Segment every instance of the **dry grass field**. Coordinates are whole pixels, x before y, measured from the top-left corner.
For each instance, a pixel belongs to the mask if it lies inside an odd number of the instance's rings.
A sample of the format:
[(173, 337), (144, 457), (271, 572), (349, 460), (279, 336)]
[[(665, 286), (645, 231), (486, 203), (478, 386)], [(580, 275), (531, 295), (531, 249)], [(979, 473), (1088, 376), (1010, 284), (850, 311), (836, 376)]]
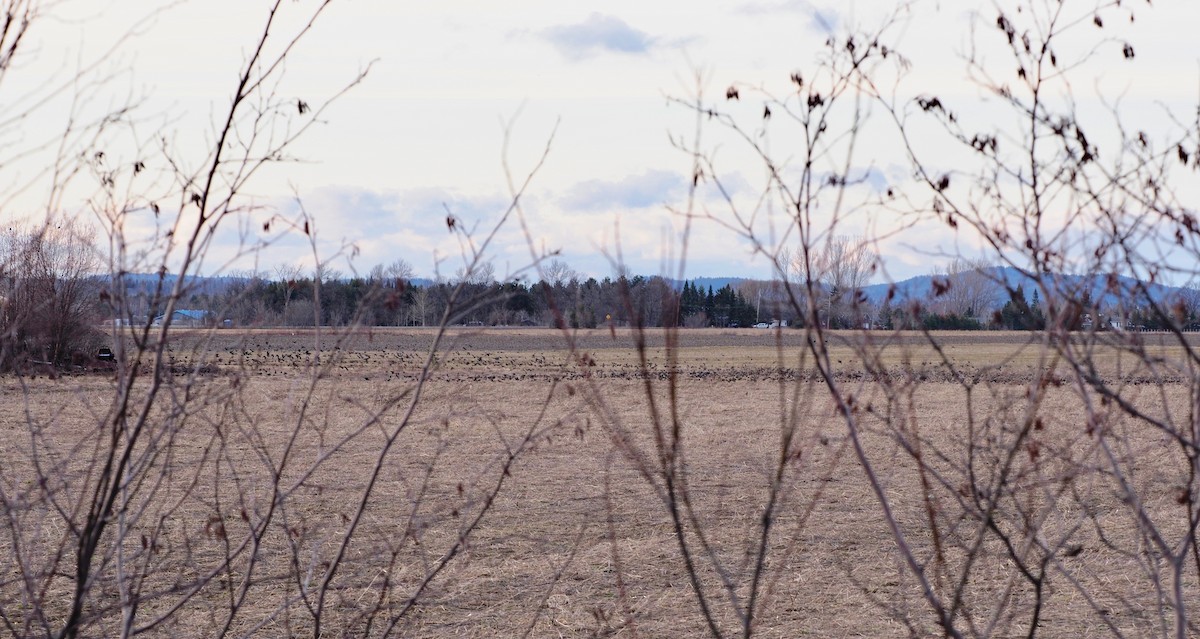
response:
[[(157, 636), (243, 636), (312, 635), (311, 591), (334, 562), (322, 623), (331, 636), (699, 636), (707, 633), (677, 536), (682, 529), (717, 626), (739, 635), (738, 613), (755, 591), (754, 634), (766, 637), (940, 636), (935, 616), (897, 545), (837, 407), (805, 354), (803, 331), (685, 330), (673, 350), (659, 333), (649, 334), (642, 365), (630, 331), (580, 331), (571, 350), (556, 331), (495, 329), (448, 332), (411, 415), (407, 414), (434, 332), (378, 329), (348, 338), (282, 330), (179, 332), (172, 351), (178, 378), (151, 421), (161, 425), (148, 479), (135, 490), (125, 546), (149, 596), (137, 613), (145, 620), (179, 608), (172, 618), (144, 631)], [(946, 333), (934, 349), (922, 335), (829, 336), (837, 379), (852, 400), (864, 454), (921, 571), (943, 599), (959, 598), (956, 624), (977, 636), (1027, 635), (1036, 607), (1039, 636), (1159, 636), (1173, 621), (1159, 586), (1196, 600), (1196, 570), (1175, 579), (1140, 516), (1171, 541), (1187, 534), (1187, 509), (1176, 502), (1190, 480), (1176, 441), (1162, 431), (1114, 412), (1102, 426), (1087, 417), (1065, 369), (1037, 383), (1048, 360), (1036, 336), (1014, 333)], [(0, 420), (0, 486), (9, 498), (31, 491), (36, 467), (61, 482), (44, 504), (6, 515), (9, 523), (0, 545), (0, 597), (10, 603), (23, 596), (19, 569), (64, 554), (44, 584), (50, 618), (71, 587), (67, 518), (98, 461), (96, 424), (111, 407), (112, 382), (104, 372), (76, 376), (0, 379), (6, 410)], [(1080, 341), (1128, 401), (1165, 420), (1188, 421), (1194, 399), (1174, 369), (1135, 363), (1129, 349)], [(117, 634), (116, 593), (107, 591), (94, 603), (91, 636)], [(661, 472), (655, 416), (680, 442), (673, 474)], [(1166, 337), (1148, 336), (1139, 362), (1170, 362), (1180, 351)], [(192, 594), (188, 588), (206, 568), (223, 563), (234, 568)], [(683, 495), (681, 527), (671, 518), (670, 494)], [(759, 565), (766, 509), (772, 528)], [(1044, 575), (1036, 589), (1023, 571)], [(355, 509), (372, 480), (361, 516)], [(407, 597), (427, 582), (413, 606)], [(340, 548), (353, 520), (355, 535)], [(989, 501), (988, 488), (1006, 493)]]

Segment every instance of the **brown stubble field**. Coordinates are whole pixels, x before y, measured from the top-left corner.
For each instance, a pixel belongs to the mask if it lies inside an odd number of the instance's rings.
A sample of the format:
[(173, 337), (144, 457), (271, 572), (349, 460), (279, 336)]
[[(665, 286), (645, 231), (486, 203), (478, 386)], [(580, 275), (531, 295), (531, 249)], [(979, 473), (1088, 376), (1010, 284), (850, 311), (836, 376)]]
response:
[[(676, 412), (683, 439), (682, 471), (695, 519), (685, 529), (717, 621), (728, 631), (738, 626), (733, 610), (747, 598), (764, 509), (785, 431), (796, 435), (783, 470), (754, 633), (765, 637), (938, 635), (918, 584), (904, 564), (828, 391), (808, 373), (803, 331), (703, 330), (682, 332), (674, 366), (662, 334), (648, 334), (644, 369), (628, 331), (576, 332), (573, 353), (554, 330), (450, 330), (411, 419), (402, 420), (434, 333), (417, 329), (374, 330), (348, 338), (284, 330), (179, 332), (172, 345), (178, 373), (205, 367), (195, 382), (173, 390), (160, 413), (176, 427), (158, 464), (161, 489), (143, 502), (149, 514), (132, 540), (150, 533), (163, 549), (146, 582), (199, 572), (229, 552), (281, 491), (288, 496), (257, 556), (252, 587), (230, 633), (275, 636), (312, 631), (297, 583), (315, 584), (336, 549), (389, 433), (404, 424), (388, 455), (329, 597), (325, 626), (367, 632), (356, 616), (371, 605), (395, 614), (501, 485), (496, 498), (457, 554), (393, 630), (401, 636), (693, 636), (706, 633), (662, 493), (662, 478), (637, 469), (655, 462), (650, 396), (661, 416)], [(1022, 634), (1033, 609), (1030, 589), (995, 539), (970, 552), (981, 525), (967, 514), (975, 486), (989, 486), (1010, 447), (1019, 451), (1004, 480), (1015, 488), (993, 517), (1003, 531), (1050, 547), (1039, 635), (1154, 631), (1160, 614), (1151, 577), (1163, 568), (1134, 523), (1068, 380), (1038, 385), (1032, 372), (1044, 356), (1035, 337), (1014, 333), (947, 333), (931, 348), (921, 335), (889, 335), (868, 343), (835, 332), (828, 341), (839, 381), (855, 398), (865, 451), (915, 556), (942, 592), (961, 591), (976, 634)], [(85, 477), (94, 415), (105, 410), (111, 382), (102, 374), (1, 381), (8, 410), (0, 422), (0, 455), (9, 492), (32, 466), (30, 423), (44, 446), (59, 450), (64, 476)], [(1167, 534), (1178, 534), (1183, 518), (1174, 496), (1187, 479), (1173, 443), (1160, 432), (1115, 417), (1104, 426), (1123, 433), (1118, 451), (1145, 510)], [(1158, 374), (1103, 344), (1092, 346), (1106, 374), (1122, 379), (1129, 400), (1179, 420), (1191, 407), (1185, 385), (1149, 383)], [(230, 590), (211, 586), (186, 604), (179, 621), (150, 632), (205, 637), (225, 619)], [(1019, 441), (1007, 424), (1024, 422), (1029, 388), (1043, 388), (1036, 428)], [(48, 554), (64, 533), (52, 514), (42, 513), (39, 530)], [(1155, 335), (1147, 349), (1168, 360), (1176, 348)], [(890, 373), (883, 385), (861, 361), (864, 352)], [(169, 609), (170, 597), (143, 605), (142, 616)], [(232, 563), (245, 571), (247, 555), (234, 553)]]

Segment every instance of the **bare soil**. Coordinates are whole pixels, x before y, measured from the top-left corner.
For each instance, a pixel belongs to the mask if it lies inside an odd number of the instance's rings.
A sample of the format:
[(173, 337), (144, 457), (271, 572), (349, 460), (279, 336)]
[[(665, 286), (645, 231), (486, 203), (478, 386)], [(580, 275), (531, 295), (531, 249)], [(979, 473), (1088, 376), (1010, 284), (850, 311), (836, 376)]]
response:
[[(641, 364), (634, 332), (602, 329), (569, 334), (533, 329), (452, 330), (443, 340), (420, 404), (408, 422), (386, 402), (414, 388), (435, 337), (429, 329), (378, 329), (350, 337), (291, 330), (180, 331), (172, 345), (179, 375), (206, 367), (191, 397), (195, 410), (172, 437), (171, 484), (200, 486), (163, 513), (162, 544), (189, 545), (188, 561), (164, 562), (163, 571), (195, 569), (241, 531), (238, 509), (260, 512), (273, 497), (264, 488), (298, 422), (303, 426), (290, 454), (305, 468), (324, 453), (331, 456), (310, 475), (284, 469), (294, 495), (285, 525), (298, 530), (262, 547), (261, 583), (231, 631), (277, 637), (310, 627), (299, 604), (287, 608), (289, 563), (296, 555), (329, 556), (344, 529), (389, 433), (405, 424), (372, 492), (364, 522), (341, 570), (331, 623), (346, 623), (348, 637), (367, 631), (352, 620), (365, 601), (404, 599), (483, 504), (490, 486), (504, 487), (464, 549), (393, 631), (402, 636), (699, 636), (707, 633), (663, 494), (663, 477), (638, 470), (638, 456), (654, 459), (656, 424), (680, 427), (691, 514), (706, 539), (687, 531), (717, 623), (731, 631), (739, 626), (730, 597), (744, 603), (756, 564), (754, 553), (784, 433), (794, 432), (796, 455), (787, 462), (765, 562), (755, 634), (764, 637), (897, 636), (940, 634), (846, 435), (846, 421), (813, 375), (802, 332), (743, 329), (681, 331), (677, 351), (657, 332), (648, 337)], [(838, 378), (855, 397), (865, 447), (899, 527), (930, 579), (951, 592), (958, 577), (972, 623), (993, 624), (996, 635), (1025, 634), (1034, 612), (1030, 587), (1003, 549), (991, 543), (966, 570), (963, 555), (982, 525), (961, 515), (965, 473), (994, 474), (1013, 434), (995, 426), (997, 416), (1019, 414), (1046, 358), (1037, 334), (972, 332), (939, 334), (935, 349), (922, 334), (880, 336), (878, 343), (839, 333), (829, 337)], [(1128, 513), (1121, 487), (1102, 471), (1104, 455), (1069, 385), (1050, 386), (1035, 410), (1040, 422), (1013, 467), (1023, 500), (996, 514), (997, 525), (1014, 534), (1035, 513), (1051, 553), (1038, 635), (1059, 638), (1117, 630), (1152, 635), (1164, 613), (1153, 590), (1163, 568)], [(96, 416), (107, 410), (112, 384), (104, 375), (0, 381), (7, 410), (0, 420), (0, 454), (6, 491), (19, 486), (33, 465), (31, 432), (66, 459), (95, 435)], [(1169, 436), (1114, 416), (1107, 429), (1131, 428), (1119, 453), (1126, 459), (1146, 511), (1166, 534), (1183, 535), (1176, 495), (1188, 478)], [(1110, 337), (1079, 341), (1149, 412), (1187, 414), (1188, 388), (1166, 379), (1179, 371), (1132, 364), (1130, 353), (1141, 347), (1169, 360), (1179, 347), (1170, 336)], [(177, 622), (150, 633), (206, 637), (226, 604), (220, 591), (188, 603)], [(532, 447), (506, 472), (501, 467), (507, 451), (528, 432), (536, 432)], [(919, 439), (936, 478), (922, 477), (911, 444)], [(880, 390), (879, 370), (888, 371), (891, 395)], [(1181, 590), (1198, 595), (1193, 571)], [(12, 583), (0, 590), (11, 607)], [(67, 475), (86, 472), (65, 461)]]

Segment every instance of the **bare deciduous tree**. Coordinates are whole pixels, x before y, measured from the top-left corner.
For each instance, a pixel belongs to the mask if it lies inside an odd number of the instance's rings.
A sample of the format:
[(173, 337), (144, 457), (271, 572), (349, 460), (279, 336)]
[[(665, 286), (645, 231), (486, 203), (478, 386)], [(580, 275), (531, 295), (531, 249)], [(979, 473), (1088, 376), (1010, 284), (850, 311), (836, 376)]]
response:
[[(42, 402), (40, 380), (20, 376), (9, 408), (19, 430), (0, 467), (0, 505), (5, 533), (0, 540), (0, 626), (9, 636), (129, 636), (144, 634), (368, 636), (413, 634), (408, 621), (422, 598), (461, 556), (512, 475), (515, 462), (560, 422), (545, 411), (470, 452), (479, 465), (445, 467), (443, 453), (463, 441), (455, 434), (465, 420), (500, 427), (498, 417), (462, 404), (448, 415), (430, 416), (422, 403), (436, 374), (446, 327), (475, 303), (464, 284), (452, 288), (423, 358), (398, 363), (399, 380), (366, 397), (346, 387), (343, 373), (352, 366), (343, 347), (357, 338), (355, 318), (341, 331), (321, 327), (321, 279), (332, 275), (331, 262), (316, 254), (316, 218), (276, 214), (262, 223), (265, 232), (282, 227), (310, 240), (317, 272), (311, 304), (317, 326), (287, 354), (262, 359), (244, 342), (218, 351), (218, 328), (178, 331), (174, 312), (186, 308), (198, 273), (211, 273), (210, 254), (220, 231), (256, 208), (246, 190), (263, 167), (283, 160), (296, 138), (316, 124), (339, 93), (322, 102), (276, 93), (292, 55), (332, 3), (271, 1), (206, 149), (84, 148), (96, 183), (88, 203), (109, 243), (108, 294), (94, 297), (61, 284), (86, 285), (95, 260), (79, 226), (36, 228), (5, 235), (3, 261), (4, 365), (58, 300), (29, 288), (50, 286), (69, 302), (63, 318), (72, 318), (84, 302), (102, 304), (114, 317), (138, 320), (134, 326), (113, 326), (114, 362), (57, 403)], [(40, 16), (37, 2), (7, 2), (10, 29), (0, 30), (0, 71), (5, 73), (26, 29)], [(479, 272), (492, 237), (511, 218), (510, 206), (485, 238), (456, 229), (468, 274)], [(252, 372), (287, 358), (288, 381), (281, 386)], [(152, 238), (130, 237), (134, 220), (154, 219)], [(262, 251), (270, 243), (244, 237), (244, 252)], [(281, 270), (289, 298), (298, 272)], [(164, 317), (160, 323), (134, 309), (141, 303)], [(411, 272), (399, 261), (386, 274), (397, 279)], [(106, 126), (124, 121), (121, 109), (101, 121)], [(513, 189), (513, 203), (525, 193), (528, 180)], [(48, 197), (53, 204), (63, 191), (57, 182)], [(264, 397), (279, 404), (264, 411)], [(348, 89), (366, 76), (351, 76)]]
[[(218, 351), (219, 330), (172, 330), (220, 227), (244, 212), (249, 179), (296, 139), (269, 136), (282, 117), (302, 133), (326, 107), (271, 92), (293, 49), (328, 5), (275, 2), (239, 76), (211, 148), (195, 159), (168, 148), (104, 161), (90, 202), (112, 247), (109, 306), (116, 317), (137, 318), (126, 282), (138, 265), (155, 265), (146, 305), (167, 319), (113, 331), (113, 368), (85, 381), (104, 401), (48, 404), (38, 379), (13, 377), (20, 437), (6, 438), (0, 477), (0, 623), (10, 636), (121, 636), (204, 632), (213, 635), (421, 635), (426, 597), (454, 598), (454, 573), (530, 451), (564, 429), (561, 375), (573, 377), (563, 394), (584, 399), (610, 450), (603, 483), (605, 556), (598, 561), (615, 584), (610, 608), (596, 608), (597, 633), (636, 632), (643, 608), (629, 596), (634, 579), (646, 590), (687, 583), (694, 625), (717, 637), (757, 635), (773, 609), (804, 610), (813, 582), (795, 566), (810, 546), (809, 525), (831, 492), (853, 488), (871, 499), (870, 519), (833, 530), (839, 548), (869, 527), (890, 570), (868, 575), (842, 565), (838, 593), (855, 593), (908, 636), (983, 637), (1094, 632), (1120, 636), (1192, 636), (1200, 580), (1200, 347), (1185, 331), (1191, 299), (1162, 297), (1154, 284), (1169, 276), (1196, 288), (1200, 225), (1190, 184), (1200, 164), (1200, 125), (1182, 117), (1142, 121), (1081, 109), (1072, 91), (1094, 62), (1135, 64), (1135, 44), (1107, 38), (1104, 26), (1130, 9), (1115, 0), (1020, 0), (981, 18), (966, 64), (988, 102), (964, 105), (904, 84), (909, 63), (891, 43), (906, 5), (877, 28), (831, 35), (814, 66), (780, 79), (780, 95), (739, 83), (718, 99), (673, 100), (696, 115), (695, 137), (672, 138), (690, 162), (678, 275), (683, 276), (692, 221), (718, 222), (771, 264), (783, 285), (759, 291), (803, 320), (802, 330), (772, 333), (775, 364), (760, 373), (775, 394), (773, 411), (718, 417), (755, 422), (754, 436), (769, 444), (734, 505), (721, 501), (730, 455), (697, 456), (684, 338), (673, 288), (665, 278), (642, 279), (616, 263), (614, 286), (580, 283), (575, 294), (604, 316), (567, 320), (568, 307), (556, 311), (569, 370), (554, 369), (516, 426), (496, 406), (462, 403), (463, 385), (447, 365), (448, 327), (480, 312), (479, 289), (494, 292), (490, 250), (500, 227), (519, 220), (529, 181), (509, 180), (510, 204), (481, 235), (448, 224), (463, 251), (458, 277), (414, 298), (413, 316), (437, 326), (422, 356), (388, 361), (387, 381), (372, 380), (349, 353), (357, 332), (321, 326), (322, 288), (334, 262), (317, 254), (315, 216), (275, 217), (266, 222), (308, 238), (313, 249), (312, 329), (254, 356), (244, 341)], [(882, 209), (903, 218), (896, 233), (938, 225), (983, 244), (988, 262), (1007, 267), (1036, 289), (1048, 320), (1045, 330), (1011, 333), (1016, 355), (983, 364), (956, 354), (936, 331), (864, 331), (858, 293), (872, 273), (883, 237), (846, 238), (851, 219)], [(625, 562), (612, 480), (624, 471), (652, 512), (665, 574), (640, 575)], [(894, 133), (916, 181), (876, 192), (858, 188), (864, 126), (881, 121)], [(722, 185), (708, 126), (741, 141), (767, 176), (751, 211)], [(1119, 315), (1158, 319), (1163, 332), (1075, 330), (1091, 283), (1064, 273), (1094, 276)], [(982, 265), (954, 261), (933, 302), (959, 313), (979, 313), (990, 295)], [(601, 326), (600, 338), (616, 340), (626, 324), (633, 345), (626, 386), (601, 374), (573, 325)], [(5, 327), (30, 324), (30, 302), (10, 277), (0, 301)], [(135, 214), (162, 219), (149, 249), (130, 252), (125, 223)], [(553, 287), (568, 274), (530, 244), (530, 263)], [(724, 107), (731, 100), (762, 100), (763, 115), (745, 122)], [(950, 167), (922, 146), (933, 130), (958, 154)], [(0, 74), (27, 25), (0, 34)], [(128, 184), (148, 166), (158, 169), (152, 197)], [(250, 374), (291, 358), (282, 381)], [(951, 433), (930, 433), (929, 414), (950, 415)], [(700, 190), (714, 185), (725, 210), (698, 203)], [(548, 589), (524, 626), (533, 633), (550, 597)], [(296, 31), (286, 32), (276, 15), (304, 11)], [(36, 3), (13, 1), (10, 15), (33, 17)], [(576, 555), (573, 551), (541, 587), (553, 588)], [(399, 264), (379, 271), (376, 284), (409, 271)], [(21, 247), (39, 235), (16, 233), (6, 246)], [(447, 402), (435, 413), (424, 402), (437, 393)], [(630, 385), (641, 394), (633, 404), (621, 402)], [(717, 438), (730, 453), (743, 442)], [(764, 230), (760, 212), (779, 223)]]
[[(1197, 347), (1156, 285), (1168, 273), (1193, 285), (1199, 232), (1193, 196), (1180, 186), (1200, 165), (1200, 124), (1169, 112), (1161, 121), (1125, 121), (1118, 107), (1107, 113), (1081, 109), (1073, 91), (1089, 73), (1114, 64), (1135, 64), (1135, 44), (1105, 37), (1105, 26), (1131, 10), (1117, 2), (1025, 1), (997, 6), (994, 15), (981, 16), (965, 65), (985, 94), (984, 105), (965, 104), (903, 85), (909, 62), (889, 42), (889, 28), (830, 36), (817, 69), (792, 74), (793, 94), (779, 99), (752, 84), (736, 84), (724, 93), (727, 101), (763, 100), (762, 120), (742, 121), (701, 96), (675, 102), (695, 109), (700, 133), (709, 121), (744, 142), (770, 176), (758, 202), (778, 199), (787, 215), (766, 234), (755, 215), (721, 188), (729, 210), (713, 218), (775, 264), (781, 278), (790, 280), (794, 309), (807, 320), (802, 353), (780, 351), (780, 362), (781, 398), (810, 400), (817, 387), (842, 423), (846, 446), (875, 502), (875, 516), (888, 535), (899, 578), (870, 584), (848, 580), (913, 636), (1036, 636), (1073, 618), (1110, 635), (1190, 636), (1196, 632), (1194, 597), (1200, 582), (1200, 460), (1195, 412)], [(637, 337), (645, 381), (645, 417), (630, 422), (596, 389), (589, 399), (620, 453), (654, 491), (678, 544), (676, 559), (691, 581), (698, 612), (712, 636), (753, 635), (772, 567), (800, 546), (774, 543), (779, 518), (809, 511), (821, 492), (794, 479), (813, 443), (800, 401), (780, 403), (776, 463), (755, 507), (756, 523), (736, 552), (702, 509), (702, 490), (691, 482), (701, 461), (688, 456), (687, 408), (680, 406), (679, 334), (668, 331), (665, 376), (649, 363), (643, 334)], [(835, 332), (823, 321), (822, 292), (857, 288), (868, 263), (835, 238), (850, 212), (868, 215), (874, 209), (904, 214), (900, 230), (941, 225), (987, 247), (983, 257), (1035, 287), (1047, 329), (1013, 337), (1025, 341), (1022, 360), (977, 366), (951, 354), (938, 334)], [(860, 155), (855, 143), (868, 117), (868, 102), (892, 124), (920, 188), (898, 183), (882, 194), (855, 189), (850, 177)], [(1122, 314), (1161, 318), (1168, 332), (1152, 341), (1137, 333), (1073, 332), (1097, 278)], [(933, 302), (963, 313), (982, 313), (1003, 281), (960, 261), (934, 283), (943, 289)], [(723, 174), (698, 137), (673, 142), (693, 157), (693, 184)], [(936, 436), (922, 429), (929, 411), (952, 410), (959, 416), (957, 436)], [(781, 121), (794, 127), (786, 152), (766, 142)], [(834, 338), (854, 351), (856, 371), (830, 353)], [(930, 120), (947, 135), (931, 152)], [(918, 489), (900, 493), (904, 480)]]
[(52, 220), (30, 227), (12, 226), (0, 235), (0, 371), (18, 369), (37, 363), (54, 366), (90, 361), (100, 341), (95, 325), (103, 316), (101, 301), (109, 296), (98, 281), (99, 260), (86, 229), (78, 222), (68, 219)]
[(803, 251), (797, 251), (793, 260), (800, 260), (801, 264), (793, 264), (793, 270), (803, 274), (801, 281), (813, 279), (821, 283), (826, 324), (831, 328), (848, 328), (861, 326), (863, 317), (866, 313), (866, 299), (862, 297), (861, 291), (876, 271), (879, 257), (865, 238), (852, 238), (844, 236), (834, 236), (827, 239), (820, 251), (807, 265), (802, 260)]
[(932, 274), (941, 289), (930, 303), (930, 310), (942, 314), (951, 314), (966, 318), (974, 318), (986, 323), (997, 308), (1004, 290), (1003, 284), (995, 271), (988, 262), (981, 260), (970, 260), (960, 257), (952, 260), (943, 268), (934, 270)]

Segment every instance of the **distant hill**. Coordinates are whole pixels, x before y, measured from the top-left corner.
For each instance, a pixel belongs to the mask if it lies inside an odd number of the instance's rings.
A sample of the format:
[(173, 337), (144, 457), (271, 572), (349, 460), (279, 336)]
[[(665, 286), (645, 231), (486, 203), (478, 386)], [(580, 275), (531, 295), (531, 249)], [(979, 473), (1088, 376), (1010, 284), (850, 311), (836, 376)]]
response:
[[(1090, 291), (1092, 299), (1103, 306), (1112, 306), (1118, 304), (1122, 297), (1131, 298), (1144, 286), (1153, 300), (1161, 300), (1183, 290), (1183, 288), (1143, 282), (1129, 276), (1115, 276), (1118, 292), (1110, 289), (1108, 273), (1084, 275), (1056, 274), (1051, 276), (1055, 282), (1054, 289), (1062, 291), (1071, 291), (1081, 297), (1085, 291)], [(882, 283), (867, 285), (863, 290), (867, 298), (873, 303), (880, 303), (887, 297), (889, 290), (894, 288), (893, 303), (927, 298), (932, 290), (933, 275), (920, 275), (893, 283)], [(998, 291), (996, 303), (1001, 304), (1008, 299), (1008, 290), (1022, 285), (1028, 303), (1039, 288), (1034, 280), (1012, 267), (993, 267), (983, 272), (1001, 287)], [(710, 285), (714, 291), (728, 284), (735, 288), (752, 279), (735, 277), (701, 277), (687, 280), (706, 290)], [(683, 281), (671, 280), (672, 285), (679, 290), (683, 287)]]
[[(190, 276), (187, 283), (195, 292), (218, 293), (223, 291), (232, 285), (248, 283), (252, 278), (243, 276)], [(127, 273), (124, 277), (125, 283), (143, 289), (155, 286), (159, 278), (158, 274)], [(434, 284), (435, 280), (427, 278), (412, 278), (408, 281), (415, 286), (424, 287)], [(163, 278), (164, 286), (168, 288), (174, 285), (179, 276), (175, 274), (165, 274)], [(106, 274), (95, 276), (100, 282), (111, 282), (111, 277)], [(274, 279), (268, 276), (261, 279), (270, 280)]]
[[(1110, 290), (1108, 274), (1071, 275), (1067, 274), (1055, 274), (1050, 276), (1055, 282), (1054, 289), (1072, 291), (1079, 295), (1090, 290), (1092, 299), (1103, 305), (1109, 306), (1118, 304), (1122, 296)], [(926, 298), (932, 289), (933, 276), (921, 275), (892, 284), (886, 283), (869, 285), (863, 289), (868, 299), (876, 304), (882, 302), (894, 286), (895, 293), (892, 302)], [(985, 271), (987, 275), (1007, 290), (1022, 285), (1027, 301), (1032, 301), (1032, 296), (1038, 288), (1034, 280), (1012, 267), (994, 267)], [(1141, 282), (1137, 279), (1125, 276), (1116, 276), (1117, 287), (1125, 297), (1144, 286), (1152, 298), (1158, 300), (1178, 292), (1183, 288)], [(1005, 290), (1000, 301), (1008, 297)]]
[[(1108, 274), (1071, 275), (1067, 274), (1051, 275), (1056, 281), (1056, 289), (1074, 291), (1081, 296), (1085, 290), (1090, 290), (1092, 299), (1106, 306), (1116, 305), (1122, 296), (1129, 297), (1143, 286), (1154, 299), (1162, 299), (1182, 290), (1182, 288), (1142, 282), (1128, 276), (1116, 276), (1121, 295), (1110, 290)], [(863, 290), (867, 298), (874, 303), (880, 303), (887, 297), (889, 290), (894, 289), (893, 303), (926, 298), (932, 290), (933, 275), (921, 275), (893, 283), (868, 284)], [(992, 267), (984, 272), (992, 279), (1004, 288), (998, 294), (997, 304), (1007, 299), (1007, 290), (1022, 285), (1028, 302), (1038, 288), (1033, 280), (1012, 267)], [(248, 278), (241, 276), (217, 276), (213, 277), (191, 277), (189, 283), (192, 293), (219, 294), (231, 286), (247, 282)], [(698, 277), (686, 280), (702, 290), (718, 290), (728, 285), (737, 288), (752, 278), (736, 277)], [(144, 290), (155, 285), (159, 277), (155, 274), (126, 274), (126, 283)], [(434, 279), (417, 277), (410, 280), (411, 284), (418, 287), (426, 287), (436, 283)], [(172, 287), (179, 276), (168, 274), (163, 277), (165, 286)], [(684, 280), (667, 279), (676, 290), (683, 289)], [(107, 275), (97, 276), (100, 281), (111, 281)]]
[[(231, 286), (248, 282), (249, 278), (238, 276), (189, 276), (186, 281), (190, 293), (219, 294), (223, 292)], [(156, 274), (128, 273), (123, 276), (125, 286), (144, 291), (152, 290), (158, 283), (160, 276)], [(164, 290), (169, 291), (180, 278), (175, 274), (164, 274), (162, 278)], [(97, 275), (95, 279), (109, 286), (113, 279), (109, 274)]]

